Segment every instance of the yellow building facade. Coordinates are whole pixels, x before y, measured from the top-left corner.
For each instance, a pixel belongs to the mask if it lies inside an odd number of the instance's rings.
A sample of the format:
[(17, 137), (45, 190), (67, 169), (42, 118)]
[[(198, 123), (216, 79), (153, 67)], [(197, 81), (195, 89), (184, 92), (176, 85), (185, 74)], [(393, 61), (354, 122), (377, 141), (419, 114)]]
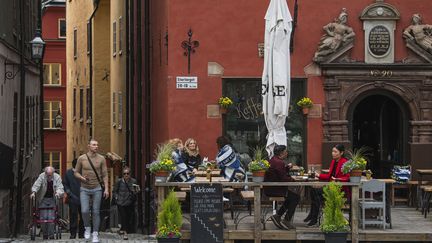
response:
[(67, 156), (68, 168), (72, 159), (87, 151), (87, 145), (90, 138), (96, 139), (99, 143), (99, 149), (100, 153), (105, 154), (111, 151), (111, 136), (110, 132), (112, 127), (111, 118), (111, 77), (110, 73), (111, 65), (111, 44), (112, 40), (111, 35), (110, 21), (111, 5), (109, 0), (101, 0), (94, 5), (94, 1), (80, 0), (71, 0), (66, 2), (67, 42), (67, 73), (68, 77), (67, 90), (67, 146), (68, 152)]

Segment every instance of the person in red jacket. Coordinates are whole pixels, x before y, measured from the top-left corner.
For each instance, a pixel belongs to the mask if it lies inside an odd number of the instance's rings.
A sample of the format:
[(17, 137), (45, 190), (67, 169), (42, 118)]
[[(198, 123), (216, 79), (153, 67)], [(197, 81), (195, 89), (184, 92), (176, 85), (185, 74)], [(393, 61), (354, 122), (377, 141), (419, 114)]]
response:
[[(267, 187), (264, 191), (265, 194), (270, 197), (272, 196), (279, 197), (285, 197), (285, 200), (283, 204), (278, 210), (276, 214), (271, 216), (271, 219), (276, 226), (281, 229), (295, 229), (291, 222), (300, 199), (299, 195), (289, 190), (288, 187)], [(264, 179), (265, 182), (286, 182), (295, 181), (292, 177), (288, 175), (289, 171), (293, 164), (289, 163), (286, 167), (284, 160), (288, 154), (286, 145), (276, 145), (274, 148), (274, 156), (269, 160), (270, 165), (269, 169), (266, 171)], [(286, 215), (282, 221), (281, 219), (284, 214)]]
[[(336, 144), (332, 149), (332, 156), (333, 160), (331, 162), (328, 174), (316, 174), (320, 181), (330, 181), (349, 182), (349, 173), (345, 174), (342, 171), (342, 165), (348, 161), (344, 156), (345, 148), (343, 144)], [(311, 188), (310, 194), (311, 198), (311, 209), (306, 219), (304, 219), (304, 222), (310, 222), (306, 225), (311, 226), (317, 225), (318, 221), (318, 217), (320, 208), (322, 203), (324, 199), (322, 193), (323, 193), (322, 188)], [(346, 195), (349, 195), (349, 191), (345, 191), (348, 189), (344, 188)]]

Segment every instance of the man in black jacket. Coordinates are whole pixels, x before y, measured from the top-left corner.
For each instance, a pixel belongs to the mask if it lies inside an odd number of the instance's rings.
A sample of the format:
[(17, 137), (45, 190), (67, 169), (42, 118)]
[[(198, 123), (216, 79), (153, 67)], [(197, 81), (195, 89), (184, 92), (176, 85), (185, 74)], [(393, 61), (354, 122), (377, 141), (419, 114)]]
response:
[[(288, 190), (288, 187), (282, 187), (269, 187), (264, 190), (265, 194), (270, 197), (285, 197), (285, 200), (283, 204), (279, 209), (275, 215), (271, 216), (271, 219), (276, 226), (281, 229), (295, 229), (291, 222), (295, 212), (296, 207), (299, 203), (300, 197), (297, 193)], [(288, 175), (289, 170), (292, 166), (291, 164), (285, 165), (284, 161), (288, 154), (286, 145), (276, 145), (274, 148), (274, 156), (269, 160), (270, 168), (266, 172), (265, 176), (264, 181), (269, 182), (286, 182), (295, 181), (292, 177)], [(281, 219), (284, 214), (286, 215), (282, 221)]]
[(72, 168), (67, 171), (65, 177), (63, 181), (65, 191), (67, 194), (69, 207), (70, 229), (70, 239), (75, 239), (78, 227), (78, 215), (79, 217), (79, 238), (84, 238), (84, 228), (81, 211), (80, 198), (80, 182), (74, 175), (75, 167), (77, 163), (77, 159), (73, 159), (72, 164)]

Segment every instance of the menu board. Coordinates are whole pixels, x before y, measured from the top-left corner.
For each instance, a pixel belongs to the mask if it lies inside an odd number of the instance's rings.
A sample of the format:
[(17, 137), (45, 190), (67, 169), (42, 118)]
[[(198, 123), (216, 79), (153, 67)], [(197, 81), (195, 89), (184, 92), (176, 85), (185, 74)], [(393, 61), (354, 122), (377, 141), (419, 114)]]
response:
[(197, 183), (197, 184), (192, 185), (190, 196), (191, 214), (191, 243), (223, 243), (223, 232), (224, 224), (223, 217), (222, 184), (201, 184)]

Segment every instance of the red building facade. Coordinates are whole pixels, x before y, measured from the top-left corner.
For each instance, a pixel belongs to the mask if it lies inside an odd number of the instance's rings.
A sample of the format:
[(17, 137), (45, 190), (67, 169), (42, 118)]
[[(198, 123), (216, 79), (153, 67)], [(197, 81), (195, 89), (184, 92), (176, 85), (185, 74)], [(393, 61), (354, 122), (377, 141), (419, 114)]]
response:
[(43, 38), (46, 44), (44, 59), (44, 145), (44, 166), (50, 165), (56, 168), (60, 174), (64, 174), (67, 168), (66, 159), (66, 103), (66, 84), (67, 80), (66, 65), (66, 36), (65, 1), (59, 0), (47, 1), (43, 4), (42, 21)]

